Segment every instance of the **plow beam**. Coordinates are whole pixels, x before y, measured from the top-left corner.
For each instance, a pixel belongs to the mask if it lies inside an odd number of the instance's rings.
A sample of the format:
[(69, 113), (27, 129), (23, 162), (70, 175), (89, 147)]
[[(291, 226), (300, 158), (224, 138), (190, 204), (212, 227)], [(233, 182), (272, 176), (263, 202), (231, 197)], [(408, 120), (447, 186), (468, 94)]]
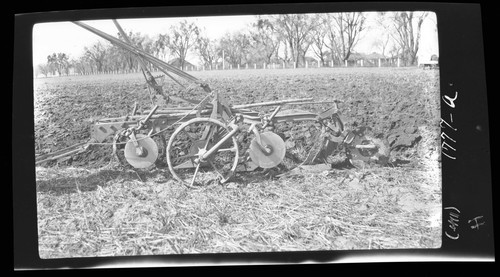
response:
[[(115, 118), (110, 118), (102, 119), (95, 123), (92, 128), (92, 136), (96, 141), (101, 142), (107, 138), (115, 134), (119, 131), (130, 127), (137, 126), (140, 121), (143, 120), (143, 115), (137, 116), (130, 116), (125, 121), (123, 117)], [(181, 123), (197, 117), (196, 111), (190, 111), (192, 112), (170, 113), (161, 114), (161, 112), (150, 116), (150, 120), (146, 123), (145, 128), (153, 130), (153, 132), (159, 132), (169, 127), (169, 125), (182, 119)], [(207, 118), (210, 114), (210, 110), (202, 110), (201, 115)]]
[(80, 143), (52, 153), (40, 155), (35, 157), (35, 164), (38, 165), (48, 161), (62, 159), (62, 158), (71, 156), (77, 154), (81, 153), (87, 150), (88, 148), (94, 141), (93, 139), (92, 139), (87, 142)]
[(112, 36), (97, 29), (82, 22), (76, 21), (71, 22), (95, 34), (128, 51), (146, 60), (157, 67), (163, 72), (168, 75), (168, 71), (173, 73), (180, 77), (197, 84), (204, 88), (208, 92), (210, 92), (208, 85), (204, 82), (189, 74), (171, 65), (140, 49), (118, 39)]
[(305, 102), (309, 102), (313, 100), (313, 98), (304, 98), (302, 99), (294, 99), (275, 101), (265, 102), (237, 105), (232, 106), (233, 109), (243, 109), (255, 107), (270, 106), (274, 106), (281, 105), (289, 103)]

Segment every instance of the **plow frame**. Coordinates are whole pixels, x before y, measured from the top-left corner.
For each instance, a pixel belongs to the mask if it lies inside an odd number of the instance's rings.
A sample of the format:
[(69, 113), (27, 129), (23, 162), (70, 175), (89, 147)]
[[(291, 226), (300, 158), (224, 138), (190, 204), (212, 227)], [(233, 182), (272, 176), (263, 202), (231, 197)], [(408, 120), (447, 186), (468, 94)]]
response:
[[(231, 105), (221, 98), (216, 90), (212, 91), (207, 83), (155, 57), (132, 45), (126, 34), (116, 20), (112, 20), (125, 41), (115, 38), (82, 22), (73, 23), (91, 32), (132, 53), (138, 61), (150, 91), (162, 96), (167, 104), (172, 100), (190, 104), (190, 107), (176, 107), (161, 109), (156, 104), (147, 114), (137, 114), (137, 103), (129, 116), (114, 118), (106, 118), (98, 120), (91, 129), (91, 138), (88, 142), (78, 144), (56, 152), (37, 156), (36, 164), (59, 159), (86, 151), (91, 145), (103, 144), (106, 139), (113, 136), (113, 155), (120, 144), (136, 150), (128, 153), (139, 160), (149, 158), (147, 149), (156, 149), (150, 139), (157, 136), (165, 140), (164, 133), (173, 131), (166, 148), (167, 164), (173, 176), (187, 187), (194, 187), (195, 179), (201, 165), (205, 166), (210, 164), (219, 175), (217, 179), (221, 182), (226, 182), (232, 176), (240, 162), (238, 145), (228, 148), (221, 148), (230, 141), (235, 141), (235, 136), (243, 130), (242, 125), (250, 125), (247, 132), (254, 134), (253, 147), (250, 152), (251, 157), (270, 158), (265, 166), (262, 162), (260, 167), (275, 166), (283, 159), (284, 141), (271, 131), (277, 123), (308, 121), (321, 124), (321, 137), (318, 143), (320, 147), (311, 152), (304, 163), (312, 163), (320, 151), (322, 145), (328, 139), (340, 145), (347, 145), (354, 149), (358, 148), (364, 151), (378, 147), (366, 143), (362, 146), (350, 144), (359, 141), (353, 138), (359, 135), (344, 131), (344, 125), (338, 112), (338, 101), (314, 102), (312, 98), (294, 99), (237, 105)], [(201, 139), (195, 142), (189, 151), (191, 161), (183, 164), (183, 168), (196, 168), (190, 182), (180, 178), (170, 160), (173, 144), (172, 140), (181, 130), (194, 124), (209, 124), (202, 133)], [(163, 91), (147, 68), (146, 63), (150, 63), (181, 86), (187, 88), (171, 74), (199, 86), (208, 94), (200, 101), (172, 95)], [(213, 163), (212, 157), (223, 151), (235, 152), (236, 160), (226, 176), (222, 174)], [(284, 105), (320, 104), (333, 103), (332, 107), (319, 114), (300, 110), (293, 110), (280, 111)], [(275, 107), (271, 113), (261, 113), (250, 108)], [(260, 163), (254, 161), (249, 167), (255, 169)], [(247, 155), (243, 162), (252, 163)], [(135, 136), (142, 132), (139, 139)]]

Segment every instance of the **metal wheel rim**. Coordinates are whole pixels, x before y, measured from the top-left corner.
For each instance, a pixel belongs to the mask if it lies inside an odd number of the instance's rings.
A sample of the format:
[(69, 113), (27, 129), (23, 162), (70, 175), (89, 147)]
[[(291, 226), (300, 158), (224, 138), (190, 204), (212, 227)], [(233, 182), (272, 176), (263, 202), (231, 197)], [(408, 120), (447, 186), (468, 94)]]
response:
[[(199, 123), (210, 123), (222, 128), (229, 132), (229, 130), (226, 125), (219, 121), (215, 119), (209, 118), (194, 118), (180, 125), (174, 132), (171, 136), (168, 142), (166, 152), (167, 163), (170, 171), (173, 177), (178, 181), (184, 185), (191, 188), (195, 188), (198, 186), (193, 186), (187, 181), (177, 174), (176, 170), (172, 162), (172, 148), (175, 141), (178, 135), (188, 126), (192, 124)], [(239, 155), (239, 151), (237, 141), (235, 135), (229, 140), (234, 148), (234, 154), (233, 161), (231, 167), (226, 174), (219, 179), (219, 183), (225, 183), (233, 176), (235, 171), (238, 164)], [(210, 163), (212, 170), (216, 170), (214, 165)], [(196, 175), (198, 173), (195, 171)]]

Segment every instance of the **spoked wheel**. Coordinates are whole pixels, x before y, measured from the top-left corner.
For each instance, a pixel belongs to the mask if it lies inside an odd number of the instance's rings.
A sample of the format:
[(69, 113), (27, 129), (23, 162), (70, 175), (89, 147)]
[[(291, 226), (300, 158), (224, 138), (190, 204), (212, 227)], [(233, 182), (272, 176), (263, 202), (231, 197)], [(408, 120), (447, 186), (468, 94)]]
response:
[(124, 153), (125, 145), (127, 142), (128, 138), (124, 135), (125, 131), (126, 130), (122, 130), (115, 135), (113, 139), (113, 156), (115, 161), (118, 165), (123, 166), (127, 168), (134, 168), (126, 161)]
[(158, 157), (155, 163), (156, 167), (166, 167), (166, 150), (167, 142), (166, 138), (165, 133), (160, 133), (152, 137), (152, 138), (156, 143), (158, 147)]
[(231, 137), (210, 155), (204, 158), (202, 157), (226, 135), (231, 131), (223, 123), (217, 120), (209, 118), (195, 118), (184, 123), (177, 128), (170, 138), (167, 145), (167, 161), (170, 171), (176, 180), (187, 186), (193, 188), (198, 187), (216, 180), (223, 183), (229, 180), (234, 173), (238, 164), (239, 152), (237, 141), (235, 136)]
[(361, 136), (357, 136), (347, 149), (347, 155), (350, 163), (354, 166), (358, 168), (363, 168), (370, 165), (386, 165), (389, 160), (390, 150), (388, 142), (385, 140), (376, 138), (372, 136), (368, 135), (363, 135)]

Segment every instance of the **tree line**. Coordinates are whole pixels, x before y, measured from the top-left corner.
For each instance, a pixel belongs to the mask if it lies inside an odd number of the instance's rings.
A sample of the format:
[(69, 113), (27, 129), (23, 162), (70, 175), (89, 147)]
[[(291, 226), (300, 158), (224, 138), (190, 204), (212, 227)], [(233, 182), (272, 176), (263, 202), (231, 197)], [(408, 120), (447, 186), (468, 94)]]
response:
[[(184, 71), (188, 54), (196, 55), (204, 68), (212, 68), (223, 62), (233, 66), (248, 64), (294, 63), (298, 66), (305, 64), (306, 55), (311, 55), (323, 64), (330, 63), (341, 65), (349, 58), (365, 33), (374, 27), (384, 30), (379, 38), (371, 42), (372, 48), (385, 56), (401, 58), (405, 65), (414, 65), (417, 61), (422, 23), (429, 13), (423, 12), (378, 12), (374, 15), (375, 23), (367, 23), (367, 13), (359, 12), (350, 12), (346, 13), (298, 14), (288, 14), (257, 16), (249, 28), (226, 34), (218, 39), (208, 38), (206, 30), (186, 20), (170, 27), (169, 32), (152, 37), (136, 32), (129, 31), (128, 36), (132, 44), (146, 52), (163, 60), (175, 60)], [(138, 68), (138, 62), (131, 53), (111, 43), (96, 42), (92, 45), (84, 47), (83, 55), (72, 60), (66, 53), (54, 53), (48, 56), (45, 64), (38, 65), (37, 72), (44, 75), (68, 75), (71, 69), (78, 74), (89, 74), (106, 71), (132, 71)], [(123, 40), (122, 35), (118, 32), (118, 37)]]

